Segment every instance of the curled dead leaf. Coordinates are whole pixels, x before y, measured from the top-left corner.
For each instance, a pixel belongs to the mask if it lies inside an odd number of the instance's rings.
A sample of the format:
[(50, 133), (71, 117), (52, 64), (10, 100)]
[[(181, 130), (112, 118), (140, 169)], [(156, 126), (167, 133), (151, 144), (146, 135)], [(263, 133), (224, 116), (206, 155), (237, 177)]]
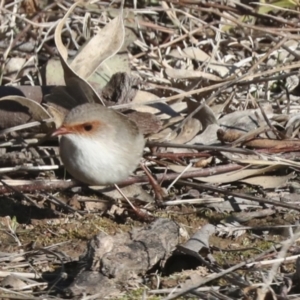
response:
[(183, 126), (182, 130), (181, 131), (178, 135), (177, 137), (172, 140), (173, 143), (184, 144), (188, 142), (194, 138), (201, 129), (201, 124), (199, 120), (192, 118), (191, 118), (187, 120), (187, 121)]
[[(213, 112), (210, 107), (205, 104), (204, 106), (192, 117), (197, 119), (201, 122), (203, 130), (205, 130), (209, 125), (214, 124), (218, 124), (218, 122)], [(197, 102), (196, 101), (189, 98), (187, 98), (186, 103), (187, 103), (188, 113), (192, 113), (193, 112), (202, 104)]]

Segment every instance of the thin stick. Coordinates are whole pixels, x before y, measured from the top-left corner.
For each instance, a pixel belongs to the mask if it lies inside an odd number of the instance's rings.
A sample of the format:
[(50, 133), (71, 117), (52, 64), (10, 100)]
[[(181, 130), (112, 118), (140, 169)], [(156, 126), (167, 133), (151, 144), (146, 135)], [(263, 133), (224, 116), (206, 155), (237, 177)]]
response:
[(138, 211), (137, 210), (133, 204), (132, 203), (122, 191), (117, 184), (114, 184), (114, 185), (117, 190), (121, 195), (128, 203), (132, 208), (134, 211)]

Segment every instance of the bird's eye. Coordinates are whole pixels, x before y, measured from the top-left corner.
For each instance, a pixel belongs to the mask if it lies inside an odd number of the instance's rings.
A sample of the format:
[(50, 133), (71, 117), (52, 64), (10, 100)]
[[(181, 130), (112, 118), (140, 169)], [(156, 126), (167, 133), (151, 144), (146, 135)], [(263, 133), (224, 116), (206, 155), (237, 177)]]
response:
[(87, 132), (92, 130), (93, 126), (90, 124), (85, 124), (83, 127), (86, 132), (87, 130)]

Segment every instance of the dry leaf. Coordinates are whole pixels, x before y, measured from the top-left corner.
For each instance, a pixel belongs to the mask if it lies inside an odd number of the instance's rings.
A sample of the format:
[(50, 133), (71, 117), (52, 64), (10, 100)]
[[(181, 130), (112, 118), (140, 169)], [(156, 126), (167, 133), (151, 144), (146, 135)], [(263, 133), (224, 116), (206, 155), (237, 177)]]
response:
[(90, 77), (104, 61), (111, 57), (118, 52), (122, 45), (124, 41), (124, 33), (123, 17), (122, 10), (118, 17), (117, 17), (110, 22), (95, 35), (85, 46), (75, 58), (70, 65), (70, 66), (75, 73), (82, 78), (86, 79)]
[(227, 66), (223, 63), (218, 62), (198, 47), (186, 47), (188, 48), (180, 49), (180, 52), (178, 48), (172, 50), (169, 54), (171, 56), (178, 58), (187, 58), (194, 59), (201, 62), (207, 62), (207, 68), (211, 69), (215, 71), (221, 76), (223, 77), (229, 74), (230, 68), (232, 66)]
[[(224, 129), (225, 131), (227, 128), (238, 130), (240, 130), (244, 132), (248, 132), (255, 129), (260, 125), (266, 124), (262, 115), (260, 109), (248, 109), (250, 110), (236, 111), (234, 112), (226, 115), (220, 119), (219, 120), (219, 125), (225, 128)], [(269, 119), (274, 115), (273, 112), (272, 106), (269, 104), (263, 106), (264, 111)]]
[(185, 123), (182, 129), (178, 135), (177, 137), (172, 140), (172, 143), (183, 144), (187, 143), (188, 142), (195, 137), (197, 133), (201, 130), (202, 127), (200, 121), (196, 119), (192, 118), (190, 118)]
[(176, 137), (177, 135), (175, 131), (171, 130), (171, 128), (167, 128), (157, 133), (151, 135), (148, 139), (150, 141), (155, 141), (160, 142), (169, 141)]
[(80, 1), (73, 4), (65, 15), (60, 21), (57, 26), (55, 32), (55, 43), (60, 56), (62, 66), (64, 71), (64, 75), (66, 86), (70, 87), (69, 91), (75, 100), (80, 99), (79, 101), (90, 102), (94, 102), (101, 103), (101, 101), (97, 94), (91, 86), (82, 78), (75, 72), (72, 69), (67, 62), (68, 53), (66, 48), (63, 43), (61, 38), (61, 34), (63, 27), (69, 16), (76, 6), (82, 2)]
[(185, 79), (200, 78), (204, 78), (213, 81), (217, 82), (222, 81), (222, 78), (219, 77), (215, 75), (198, 70), (194, 70), (176, 69), (172, 68), (169, 66), (170, 67), (166, 67), (165, 71), (167, 75), (171, 78), (176, 79)]
[(7, 77), (11, 78), (13, 80), (17, 79), (19, 76), (19, 78), (26, 75), (27, 74), (35, 71), (35, 64), (34, 59), (30, 59), (28, 60), (24, 58), (18, 57), (11, 57), (13, 58), (9, 58), (5, 65), (5, 69), (3, 73), (4, 76)]
[(116, 54), (110, 57), (101, 64), (97, 69), (89, 78), (89, 82), (95, 87), (95, 85), (100, 88), (104, 87), (110, 80), (113, 75), (117, 73), (126, 73), (130, 74), (131, 71), (130, 66), (129, 59), (127, 51), (126, 53), (122, 53)]
[(160, 118), (162, 119), (166, 119), (171, 117), (175, 117), (179, 115), (179, 112), (183, 111), (186, 107), (186, 103), (184, 102), (178, 102), (174, 103), (171, 105), (161, 102), (152, 103), (152, 102), (160, 99), (159, 97), (149, 92), (139, 90), (135, 96), (132, 102), (132, 104), (136, 103), (138, 105), (134, 106), (134, 109), (141, 112), (148, 112), (154, 114), (159, 114)]
[(300, 167), (300, 163), (295, 161), (282, 158), (277, 156), (273, 156), (261, 155), (260, 159), (235, 159), (234, 161), (238, 163), (256, 165), (267, 165), (272, 166), (270, 165), (285, 166), (295, 167), (299, 168)]
[(291, 174), (284, 176), (261, 176), (253, 177), (241, 180), (241, 182), (246, 183), (251, 185), (255, 185), (260, 186), (265, 189), (270, 189), (279, 188), (285, 186), (288, 180), (294, 177), (294, 175), (292, 172)]
[[(214, 124), (218, 124), (218, 122), (213, 112), (210, 107), (205, 104), (204, 106), (192, 117), (197, 119), (201, 122), (203, 130), (205, 130), (209, 125)], [(188, 113), (191, 113), (197, 109), (201, 104), (192, 99), (188, 98), (186, 102), (187, 102)]]
[[(11, 101), (16, 102), (27, 108), (28, 108), (28, 113), (32, 118), (33, 120), (38, 121), (43, 121), (43, 120), (51, 118), (51, 116), (44, 107), (43, 107), (37, 102), (30, 99), (19, 96), (5, 96), (7, 97), (0, 98), (0, 101)], [(7, 108), (8, 112), (10, 109), (8, 106)]]
[[(267, 167), (254, 169), (244, 169), (236, 171), (205, 177), (197, 177), (193, 178), (207, 183), (212, 183), (221, 184), (225, 183), (234, 182), (248, 177), (262, 174), (273, 171), (281, 167), (280, 165), (272, 165)], [(174, 165), (170, 165), (168, 166), (172, 171), (180, 173), (187, 167), (184, 166)], [(189, 171), (197, 170), (199, 168), (189, 168)]]
[(192, 145), (197, 144), (202, 144), (206, 145), (219, 144), (219, 142), (217, 136), (217, 132), (220, 128), (220, 126), (216, 124), (211, 124), (200, 134), (194, 137), (188, 144)]
[(43, 69), (45, 76), (46, 85), (55, 86), (62, 86), (65, 84), (64, 77), (63, 69), (60, 60), (56, 58), (51, 58), (53, 59), (49, 59), (46, 65)]

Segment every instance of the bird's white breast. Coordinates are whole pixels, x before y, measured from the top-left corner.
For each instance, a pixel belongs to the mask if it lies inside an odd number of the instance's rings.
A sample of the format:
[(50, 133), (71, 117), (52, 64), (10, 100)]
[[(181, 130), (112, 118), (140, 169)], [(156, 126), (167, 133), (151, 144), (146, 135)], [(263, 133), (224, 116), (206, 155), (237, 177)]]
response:
[(63, 163), (70, 174), (79, 180), (90, 185), (103, 185), (117, 183), (127, 178), (136, 167), (140, 158), (138, 155), (130, 154), (126, 149), (122, 148), (122, 144), (109, 141), (105, 143), (96, 141), (96, 140), (72, 134), (69, 134), (62, 137), (60, 141), (60, 153)]

